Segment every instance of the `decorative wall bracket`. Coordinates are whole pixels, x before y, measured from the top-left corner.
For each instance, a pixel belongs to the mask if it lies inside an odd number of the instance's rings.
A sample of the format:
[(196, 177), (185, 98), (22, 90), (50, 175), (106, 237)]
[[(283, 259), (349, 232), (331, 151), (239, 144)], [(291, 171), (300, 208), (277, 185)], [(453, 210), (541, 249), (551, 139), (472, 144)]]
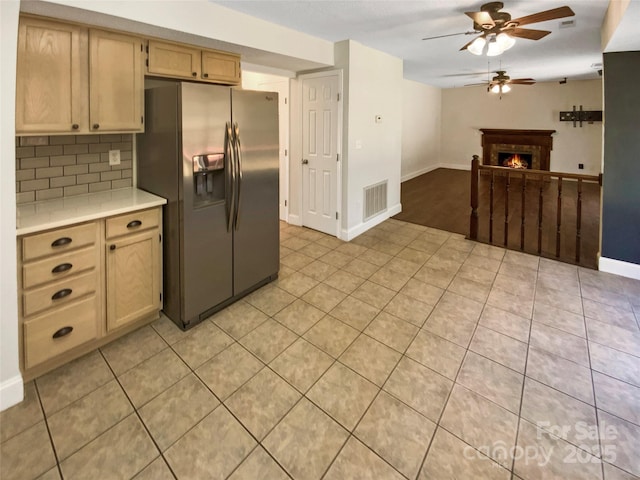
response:
[(572, 121), (575, 129), (577, 122), (581, 128), (584, 121), (590, 123), (597, 122), (602, 122), (602, 110), (592, 111), (584, 111), (582, 105), (579, 106), (579, 110), (576, 110), (575, 104), (573, 107), (573, 111), (561, 111), (559, 115), (559, 121)]

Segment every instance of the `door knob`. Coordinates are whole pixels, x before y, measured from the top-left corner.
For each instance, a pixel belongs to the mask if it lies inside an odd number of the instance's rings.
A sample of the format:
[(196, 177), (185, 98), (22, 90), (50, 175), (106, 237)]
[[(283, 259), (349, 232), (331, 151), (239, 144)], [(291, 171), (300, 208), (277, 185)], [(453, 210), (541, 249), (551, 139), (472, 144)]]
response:
[(309, 163), (308, 159), (303, 159), (302, 162), (303, 165), (305, 165)]

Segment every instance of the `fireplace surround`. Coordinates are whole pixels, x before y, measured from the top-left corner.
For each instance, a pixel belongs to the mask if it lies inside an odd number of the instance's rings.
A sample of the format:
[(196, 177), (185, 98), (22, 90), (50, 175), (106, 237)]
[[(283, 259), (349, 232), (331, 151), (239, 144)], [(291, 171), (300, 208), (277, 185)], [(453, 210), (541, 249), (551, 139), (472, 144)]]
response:
[(499, 160), (501, 154), (524, 154), (531, 157), (530, 165), (530, 169), (550, 171), (550, 154), (553, 144), (552, 134), (556, 132), (555, 130), (528, 130), (506, 129), (479, 129), (482, 132), (483, 164), (487, 165), (502, 166)]

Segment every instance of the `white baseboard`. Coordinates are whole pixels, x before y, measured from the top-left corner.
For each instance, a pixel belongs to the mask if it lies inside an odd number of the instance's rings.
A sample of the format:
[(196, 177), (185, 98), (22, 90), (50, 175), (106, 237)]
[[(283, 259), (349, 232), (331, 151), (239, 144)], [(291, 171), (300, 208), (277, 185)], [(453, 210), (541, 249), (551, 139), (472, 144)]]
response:
[(402, 211), (401, 203), (387, 209), (387, 211), (375, 217), (368, 221), (355, 226), (348, 230), (344, 229), (341, 230), (340, 239), (347, 241), (349, 241), (373, 227), (381, 223)]
[(440, 163), (438, 167), (438, 168), (442, 168), (460, 170), (465, 170), (470, 171), (471, 169), (471, 162), (467, 163), (469, 164), (464, 164), (444, 163)]
[(599, 257), (598, 266), (599, 270), (605, 272), (640, 280), (640, 265), (632, 263), (604, 257)]
[(438, 168), (440, 168), (439, 164), (436, 164), (429, 166), (408, 174), (402, 177), (401, 178), (401, 182), (404, 182), (424, 174), (432, 171)]
[(302, 226), (301, 217), (298, 215), (293, 214), (289, 214), (288, 219), (288, 223), (292, 225), (298, 226)]
[(24, 397), (24, 391), (23, 380), (20, 374), (19, 374), (0, 383), (0, 411), (4, 410), (21, 402)]
[(401, 178), (401, 182), (407, 181), (411, 179), (440, 168), (452, 169), (461, 170), (465, 170), (470, 171), (471, 167), (470, 162), (469, 165), (448, 163), (439, 163), (424, 168), (414, 172), (407, 174)]

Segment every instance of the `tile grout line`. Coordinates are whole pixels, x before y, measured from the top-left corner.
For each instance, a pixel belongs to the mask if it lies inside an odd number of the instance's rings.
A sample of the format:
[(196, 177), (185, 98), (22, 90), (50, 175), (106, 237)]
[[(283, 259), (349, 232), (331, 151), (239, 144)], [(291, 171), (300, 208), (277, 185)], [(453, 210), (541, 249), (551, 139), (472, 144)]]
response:
[[(50, 444), (52, 448), (57, 469), (59, 473), (61, 479), (64, 479), (58, 453), (54, 443), (46, 412), (44, 408), (37, 383), (34, 378), (34, 385), (39, 404), (41, 409)], [(48, 472), (44, 472), (43, 475), (47, 473)]]
[[(104, 356), (101, 350), (99, 350), (101, 356), (114, 376), (114, 377), (133, 409), (133, 415), (134, 413), (143, 427), (149, 438), (153, 443), (161, 457), (169, 469), (171, 474), (177, 479), (177, 476), (173, 470), (173, 469), (165, 457), (162, 451), (141, 416), (137, 408), (131, 399), (129, 395), (110, 365), (106, 358)], [(134, 475), (137, 475), (154, 462), (158, 457), (155, 457), (150, 463), (146, 465)], [(109, 428), (108, 431), (121, 423), (132, 414), (130, 414)], [(83, 448), (91, 442), (90, 442), (80, 447)], [(164, 342), (168, 344), (165, 339), (161, 337)], [(149, 402), (158, 396), (158, 395), (149, 400)], [(169, 388), (177, 383), (177, 382), (168, 387)], [(185, 377), (182, 377), (179, 381)], [(104, 431), (100, 436), (104, 434)]]

